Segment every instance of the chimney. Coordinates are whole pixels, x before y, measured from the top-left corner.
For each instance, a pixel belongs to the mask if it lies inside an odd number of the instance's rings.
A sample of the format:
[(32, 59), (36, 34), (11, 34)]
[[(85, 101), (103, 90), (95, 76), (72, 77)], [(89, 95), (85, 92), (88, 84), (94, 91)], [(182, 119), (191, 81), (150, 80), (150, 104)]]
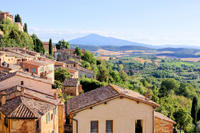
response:
[(57, 101), (58, 97), (57, 93), (54, 93), (54, 97)]
[(24, 87), (21, 87), (21, 94), (24, 95)]
[(0, 96), (1, 104), (2, 105), (4, 105), (6, 102), (6, 95), (5, 91), (4, 91), (0, 93), (1, 97)]

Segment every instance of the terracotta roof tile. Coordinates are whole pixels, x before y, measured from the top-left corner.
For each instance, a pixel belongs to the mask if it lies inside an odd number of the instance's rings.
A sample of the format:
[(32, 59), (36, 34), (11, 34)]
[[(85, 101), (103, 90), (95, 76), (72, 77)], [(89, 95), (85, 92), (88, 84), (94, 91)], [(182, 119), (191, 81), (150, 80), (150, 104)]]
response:
[(107, 86), (105, 87), (97, 88), (97, 89), (87, 92), (78, 96), (72, 98), (68, 100), (67, 101), (65, 105), (66, 105), (66, 110), (67, 108), (66, 112), (69, 114), (74, 111), (85, 108), (86, 107), (94, 104), (99, 103), (106, 100), (114, 97), (119, 96), (119, 95), (114, 89), (113, 90), (111, 86)]
[(8, 100), (7, 100), (5, 104), (0, 107), (0, 111), (4, 114), (9, 118), (20, 118), (18, 119), (24, 118), (22, 119), (27, 118), (32, 119), (41, 117), (43, 115), (50, 110), (56, 107), (55, 106), (55, 105), (45, 102), (33, 99), (31, 97), (25, 96), (19, 96), (12, 99)]
[(176, 124), (176, 122), (164, 115), (158, 112), (154, 112), (154, 116), (157, 118), (170, 122), (174, 124)]

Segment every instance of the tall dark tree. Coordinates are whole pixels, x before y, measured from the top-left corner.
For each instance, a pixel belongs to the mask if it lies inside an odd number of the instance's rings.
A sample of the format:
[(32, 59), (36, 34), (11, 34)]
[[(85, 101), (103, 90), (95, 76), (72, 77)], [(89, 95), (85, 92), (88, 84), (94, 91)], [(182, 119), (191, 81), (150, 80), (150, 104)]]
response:
[(45, 53), (45, 49), (44, 48), (41, 40), (34, 34), (30, 37), (32, 37), (34, 46), (34, 51), (39, 52), (43, 54)]
[(22, 20), (19, 14), (18, 14), (16, 15), (15, 16), (15, 22), (18, 22), (22, 24)]
[(27, 23), (24, 23), (24, 32), (28, 33)]
[(193, 124), (197, 125), (197, 119), (198, 105), (198, 99), (195, 97), (194, 96), (192, 103), (191, 115), (193, 119)]
[(49, 55), (51, 55), (52, 57), (53, 53), (53, 48), (52, 43), (52, 39), (50, 37), (49, 42)]

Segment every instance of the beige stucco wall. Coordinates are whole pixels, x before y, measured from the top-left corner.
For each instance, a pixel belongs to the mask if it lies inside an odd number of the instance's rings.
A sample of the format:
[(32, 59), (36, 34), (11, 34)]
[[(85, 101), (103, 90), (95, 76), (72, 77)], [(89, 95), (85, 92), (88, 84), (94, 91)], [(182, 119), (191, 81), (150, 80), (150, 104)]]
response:
[(0, 133), (9, 133), (9, 130), (10, 122), (8, 122), (8, 126), (7, 128), (4, 124), (4, 120), (5, 116), (4, 114), (0, 112)]
[(12, 119), (11, 122), (11, 133), (35, 133), (36, 131), (36, 124), (35, 119), (26, 120), (20, 119)]
[[(46, 120), (47, 114), (48, 112), (43, 115), (41, 119), (41, 133), (52, 133), (53, 130), (55, 132), (53, 133), (58, 133), (58, 122), (59, 124), (58, 119), (58, 113), (59, 115), (58, 110), (58, 105), (56, 108), (56, 115), (54, 115), (54, 111), (53, 110), (49, 111), (50, 113), (50, 120), (47, 124)], [(53, 114), (53, 118), (52, 116)]]
[(51, 92), (52, 85), (50, 84), (49, 84), (39, 81), (32, 79), (19, 76), (14, 76), (12, 77), (7, 79), (0, 82), (0, 89), (4, 89), (15, 86), (16, 85), (20, 85), (21, 81), (24, 81), (24, 86), (32, 89), (37, 89), (43, 92)]
[(1, 62), (1, 63), (6, 62), (8, 64), (17, 64), (17, 58), (13, 57), (5, 56), (7, 55), (3, 54), (0, 56)]
[[(106, 103), (108, 104), (102, 104), (95, 106), (91, 109), (87, 109), (80, 112), (75, 115), (74, 118), (78, 120), (78, 132), (81, 133), (89, 133), (90, 131), (90, 122), (94, 120), (98, 120), (99, 124), (99, 133), (104, 133), (106, 129), (105, 130), (106, 124), (106, 120), (113, 120), (113, 132), (116, 133), (135, 133), (135, 121), (138, 120), (143, 120), (144, 125), (143, 126), (144, 128), (143, 133), (153, 133), (153, 107), (142, 103), (137, 104), (135, 101), (125, 98), (119, 99), (121, 98), (117, 98)], [(74, 120), (73, 125), (74, 133), (76, 133), (76, 124)]]

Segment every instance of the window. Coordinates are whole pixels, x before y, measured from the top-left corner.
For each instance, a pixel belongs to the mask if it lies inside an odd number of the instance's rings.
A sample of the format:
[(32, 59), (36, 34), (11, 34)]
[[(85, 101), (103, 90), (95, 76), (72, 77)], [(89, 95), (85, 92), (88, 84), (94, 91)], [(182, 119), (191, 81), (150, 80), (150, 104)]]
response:
[(37, 120), (36, 123), (36, 129), (39, 129), (39, 120)]
[(36, 73), (36, 72), (35, 68), (32, 68), (32, 73)]
[(143, 133), (143, 124), (142, 120), (136, 120), (135, 123), (135, 133)]
[(91, 121), (91, 133), (98, 133), (98, 121)]
[(106, 120), (106, 133), (113, 133), (113, 120)]
[(5, 116), (4, 120), (4, 124), (7, 128), (8, 126), (8, 120)]
[(24, 71), (29, 72), (29, 69), (27, 68), (24, 69), (26, 70)]
[(21, 81), (21, 85), (24, 85), (24, 81)]

